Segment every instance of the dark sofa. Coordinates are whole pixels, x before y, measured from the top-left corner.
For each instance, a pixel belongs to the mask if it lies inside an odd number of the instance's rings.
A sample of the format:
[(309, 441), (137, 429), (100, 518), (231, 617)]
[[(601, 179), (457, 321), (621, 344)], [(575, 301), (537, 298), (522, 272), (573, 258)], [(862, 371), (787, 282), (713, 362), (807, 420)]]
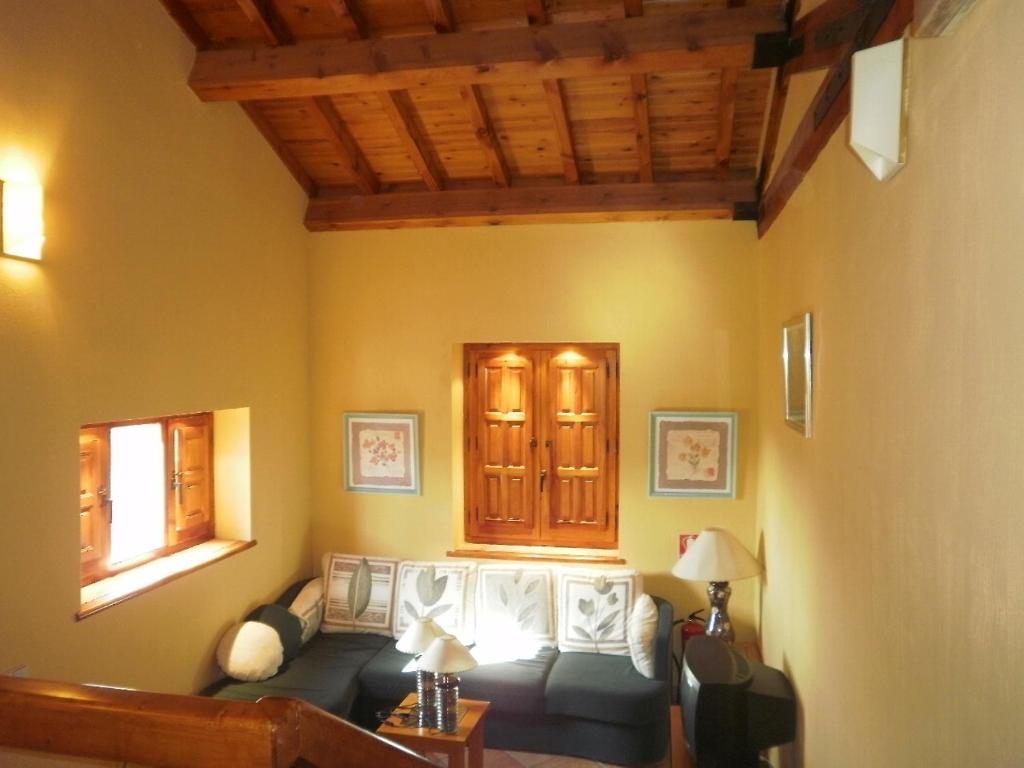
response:
[[(485, 725), (485, 743), (488, 748), (571, 755), (619, 765), (644, 766), (659, 762), (667, 752), (669, 741), (670, 673), (672, 610), (670, 603), (655, 597), (659, 615), (655, 644), (655, 679), (648, 679), (636, 671), (629, 656), (560, 652), (556, 649), (544, 649), (534, 659), (484, 665), (461, 674), (460, 696), (492, 702)], [(224, 679), (203, 690), (204, 695), (253, 701), (268, 695), (300, 698), (373, 731), (378, 723), (377, 713), (393, 707), (415, 688), (415, 675), (401, 672), (411, 658), (395, 650), (395, 640), (379, 635), (347, 633), (329, 634), (319, 632), (272, 678), (255, 684)], [(287, 590), (277, 602), (287, 607), (304, 584), (300, 583)]]

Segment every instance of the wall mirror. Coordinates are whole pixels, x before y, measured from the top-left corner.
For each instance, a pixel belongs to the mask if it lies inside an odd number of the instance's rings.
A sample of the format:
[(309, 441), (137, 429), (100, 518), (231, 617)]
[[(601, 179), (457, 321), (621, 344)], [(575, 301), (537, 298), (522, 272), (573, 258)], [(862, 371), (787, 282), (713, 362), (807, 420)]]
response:
[(782, 353), (785, 388), (785, 419), (787, 424), (801, 433), (806, 437), (810, 437), (812, 428), (812, 317), (810, 313), (806, 313), (784, 325)]

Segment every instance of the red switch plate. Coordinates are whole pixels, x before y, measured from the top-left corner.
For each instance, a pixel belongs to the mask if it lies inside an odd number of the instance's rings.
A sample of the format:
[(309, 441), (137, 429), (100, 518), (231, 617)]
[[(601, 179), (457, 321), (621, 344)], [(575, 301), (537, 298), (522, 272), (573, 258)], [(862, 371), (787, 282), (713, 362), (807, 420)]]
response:
[(682, 556), (686, 551), (689, 545), (697, 538), (698, 534), (679, 534), (679, 555)]

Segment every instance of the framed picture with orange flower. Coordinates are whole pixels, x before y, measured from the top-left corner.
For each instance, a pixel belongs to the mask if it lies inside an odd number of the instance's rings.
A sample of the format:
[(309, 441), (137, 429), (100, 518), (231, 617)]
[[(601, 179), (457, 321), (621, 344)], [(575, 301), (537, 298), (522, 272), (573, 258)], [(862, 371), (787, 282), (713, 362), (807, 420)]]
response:
[(418, 415), (402, 413), (345, 413), (344, 418), (344, 450), (346, 470), (346, 490), (358, 492), (411, 494), (420, 494), (419, 444), (418, 439)]
[(650, 418), (650, 496), (708, 497), (736, 498), (736, 466), (737, 416), (736, 412), (680, 412), (654, 411)]

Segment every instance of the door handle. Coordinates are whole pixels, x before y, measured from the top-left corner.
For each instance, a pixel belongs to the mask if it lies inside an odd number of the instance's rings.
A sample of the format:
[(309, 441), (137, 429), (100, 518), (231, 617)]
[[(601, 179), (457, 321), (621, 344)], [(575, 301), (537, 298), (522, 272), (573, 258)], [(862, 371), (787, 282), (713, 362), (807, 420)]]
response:
[(540, 493), (544, 492), (545, 481), (548, 473), (547, 470), (540, 470)]

